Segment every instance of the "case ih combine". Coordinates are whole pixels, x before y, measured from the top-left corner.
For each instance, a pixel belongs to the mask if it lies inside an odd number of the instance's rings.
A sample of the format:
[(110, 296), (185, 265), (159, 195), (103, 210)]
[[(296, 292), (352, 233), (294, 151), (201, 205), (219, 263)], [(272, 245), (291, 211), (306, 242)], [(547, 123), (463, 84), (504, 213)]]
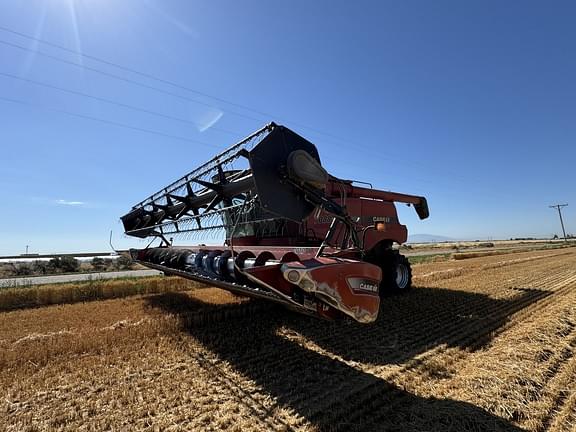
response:
[[(374, 322), (378, 315), (381, 293), (391, 290), (405, 290), (411, 287), (411, 270), (408, 260), (391, 247), (394, 242), (401, 244), (407, 240), (407, 228), (399, 223), (394, 202), (412, 204), (421, 220), (429, 216), (426, 198), (357, 186), (357, 182), (332, 177), (321, 165), (317, 149), (312, 143), (285, 127), (271, 123), (218, 155), (203, 165), (134, 206), (121, 218), (127, 236), (160, 238), (161, 246), (129, 250), (133, 260), (146, 266), (242, 294), (277, 302), (302, 313), (333, 319), (345, 314), (362, 323)], [(168, 239), (177, 236), (192, 237), (216, 235), (223, 232), (222, 246), (173, 247)]]

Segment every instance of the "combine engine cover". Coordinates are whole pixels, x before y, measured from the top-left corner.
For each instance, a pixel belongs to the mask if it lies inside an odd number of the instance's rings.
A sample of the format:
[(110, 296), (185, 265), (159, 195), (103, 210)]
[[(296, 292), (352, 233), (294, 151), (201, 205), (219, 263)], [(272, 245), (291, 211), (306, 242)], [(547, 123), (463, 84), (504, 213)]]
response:
[[(276, 302), (303, 313), (328, 318), (347, 315), (359, 322), (370, 323), (377, 319), (379, 307), (378, 289), (382, 276), (380, 267), (363, 261), (356, 226), (343, 207), (326, 195), (325, 190), (331, 178), (321, 165), (316, 146), (285, 127), (271, 123), (218, 155), (203, 165), (136, 205), (121, 218), (127, 235), (142, 238), (159, 238), (162, 246), (130, 251), (133, 260), (146, 266), (239, 293)], [(334, 218), (321, 247), (247, 246), (245, 241), (235, 245), (236, 240), (268, 235), (283, 236), (289, 223), (298, 225), (315, 211), (322, 211)], [(222, 246), (203, 246), (180, 248), (171, 246), (173, 237), (219, 236)], [(331, 239), (338, 230), (338, 247), (332, 244)]]

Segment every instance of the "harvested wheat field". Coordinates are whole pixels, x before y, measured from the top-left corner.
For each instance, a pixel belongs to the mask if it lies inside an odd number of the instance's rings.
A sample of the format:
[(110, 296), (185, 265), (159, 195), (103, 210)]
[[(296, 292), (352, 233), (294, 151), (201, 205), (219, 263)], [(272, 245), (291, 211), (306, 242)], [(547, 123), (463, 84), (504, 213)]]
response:
[(491, 430), (575, 431), (576, 423), (576, 249), (531, 252), (416, 265), (414, 269), (416, 288), (404, 295), (386, 298), (376, 325), (366, 326), (350, 322), (326, 322), (300, 316), (271, 305), (238, 297), (217, 289), (190, 285), (187, 290), (69, 304), (27, 307), (0, 313), (0, 429), (9, 431), (56, 430), (191, 430), (273, 431), (357, 430), (478, 431)]

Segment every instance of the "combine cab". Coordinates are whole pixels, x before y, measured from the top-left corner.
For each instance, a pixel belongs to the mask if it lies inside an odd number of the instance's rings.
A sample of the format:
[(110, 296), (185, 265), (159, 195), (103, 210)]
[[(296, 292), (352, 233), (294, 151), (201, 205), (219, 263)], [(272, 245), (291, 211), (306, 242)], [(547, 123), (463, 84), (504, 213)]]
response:
[[(411, 284), (411, 271), (408, 261), (392, 248), (393, 243), (404, 243), (407, 237), (407, 228), (399, 223), (394, 202), (413, 204), (421, 220), (429, 216), (426, 198), (360, 187), (351, 181), (333, 177), (322, 167), (316, 146), (287, 128), (271, 123), (218, 155), (200, 167), (136, 205), (121, 218), (127, 235), (142, 238), (159, 238), (162, 246), (130, 251), (132, 258), (145, 266), (235, 292), (280, 303), (298, 312), (328, 318), (348, 315), (362, 324), (377, 320), (381, 293), (390, 290), (407, 290)], [(172, 247), (170, 239), (177, 236), (194, 237), (205, 236), (222, 236), (222, 246)]]

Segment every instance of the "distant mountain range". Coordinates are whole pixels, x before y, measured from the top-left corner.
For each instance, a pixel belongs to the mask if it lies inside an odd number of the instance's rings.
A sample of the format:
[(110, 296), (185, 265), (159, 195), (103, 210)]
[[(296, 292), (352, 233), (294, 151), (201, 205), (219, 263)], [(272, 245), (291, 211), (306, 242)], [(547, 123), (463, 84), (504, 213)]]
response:
[(414, 234), (408, 236), (408, 243), (426, 243), (443, 242), (447, 242), (458, 241), (459, 239), (449, 237), (440, 235), (430, 234)]

